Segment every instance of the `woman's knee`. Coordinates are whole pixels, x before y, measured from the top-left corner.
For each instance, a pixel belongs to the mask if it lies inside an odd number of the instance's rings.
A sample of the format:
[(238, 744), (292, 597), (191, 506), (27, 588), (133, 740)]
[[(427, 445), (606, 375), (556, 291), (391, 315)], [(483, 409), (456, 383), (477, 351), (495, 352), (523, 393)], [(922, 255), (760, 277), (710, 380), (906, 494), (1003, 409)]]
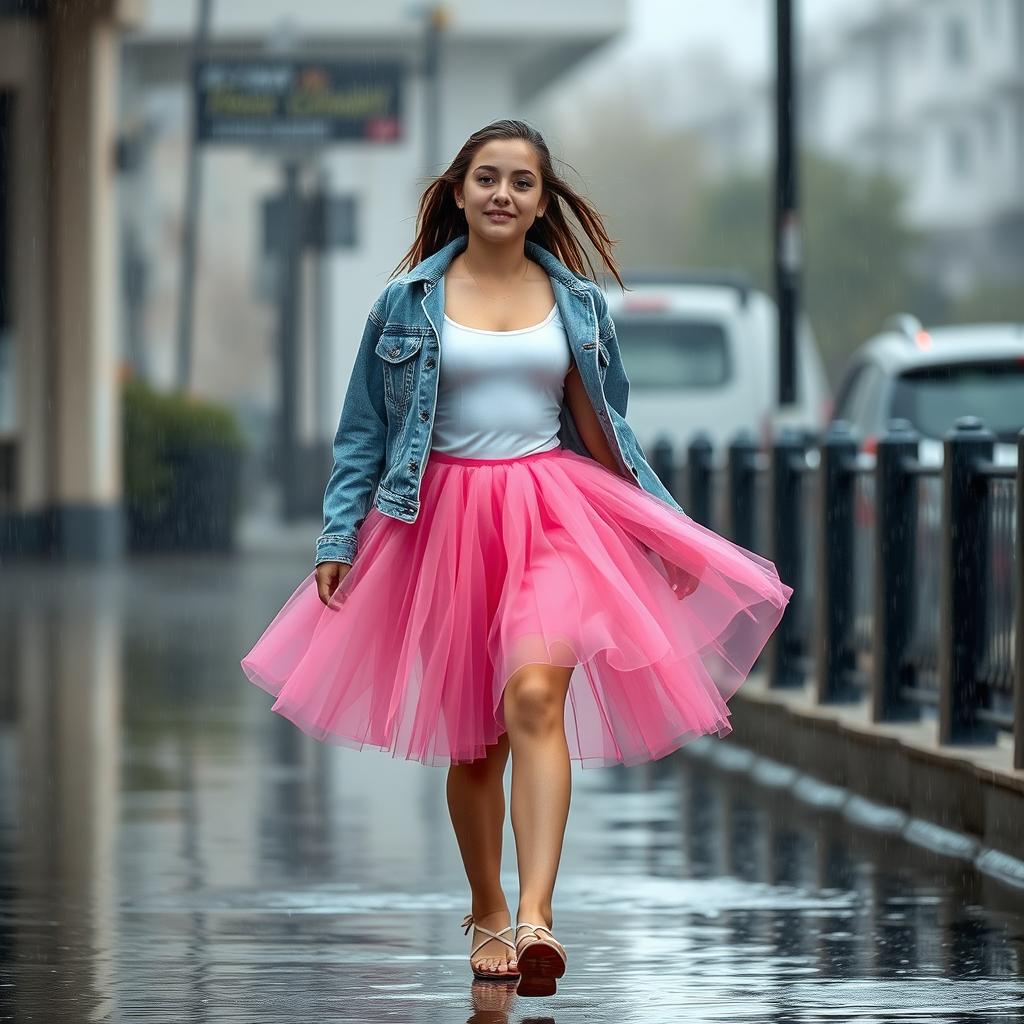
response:
[(564, 715), (564, 704), (571, 670), (561, 666), (543, 665), (528, 665), (516, 672), (507, 682), (503, 696), (505, 716), (509, 728), (518, 728), (533, 732), (546, 731), (561, 725)]

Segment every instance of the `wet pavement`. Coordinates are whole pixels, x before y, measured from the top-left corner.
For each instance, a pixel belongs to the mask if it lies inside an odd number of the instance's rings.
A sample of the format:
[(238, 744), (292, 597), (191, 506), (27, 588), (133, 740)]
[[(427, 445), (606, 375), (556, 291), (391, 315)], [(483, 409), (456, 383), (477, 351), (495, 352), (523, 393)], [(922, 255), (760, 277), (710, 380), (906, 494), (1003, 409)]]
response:
[[(306, 1022), (701, 1021), (1024, 1021), (1024, 899), (961, 861), (939, 856), (713, 763), (706, 744), (740, 744), (741, 737), (709, 741), (645, 767), (574, 770), (572, 805), (554, 904), (554, 929), (569, 951), (569, 968), (553, 998), (519, 999), (512, 983), (473, 982), (460, 920), (469, 909), (468, 892), (445, 801), (445, 770), (396, 760), (381, 751), (319, 745), (269, 709), (273, 699), (245, 679), (237, 663), (311, 565), (304, 549), (224, 559), (137, 559), (118, 569), (7, 564), (0, 576), (0, 1021)], [(513, 910), (517, 894), (513, 832), (506, 820), (504, 883)]]

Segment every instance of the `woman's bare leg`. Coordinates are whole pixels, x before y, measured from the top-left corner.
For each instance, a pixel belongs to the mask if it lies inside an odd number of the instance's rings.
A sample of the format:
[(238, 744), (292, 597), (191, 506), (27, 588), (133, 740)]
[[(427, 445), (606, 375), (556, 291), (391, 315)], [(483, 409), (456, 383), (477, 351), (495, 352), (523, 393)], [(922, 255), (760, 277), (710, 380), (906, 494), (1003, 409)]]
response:
[[(501, 736), (496, 744), (487, 748), (486, 756), (473, 762), (451, 765), (447, 776), (447, 798), (449, 810), (472, 893), (472, 912), (476, 923), (497, 933), (511, 921), (508, 905), (500, 883), (501, 856), (505, 809), (503, 779), (510, 748), (508, 733)], [(475, 961), (482, 969), (493, 971), (515, 970), (516, 960), (512, 949), (495, 939), (491, 939), (476, 952)], [(511, 931), (504, 936), (514, 942)], [(486, 936), (476, 933), (478, 942)]]
[(513, 760), (511, 807), (513, 829), (516, 841), (520, 883), (518, 920), (553, 926), (552, 903), (555, 882), (569, 810), (571, 791), (570, 759), (564, 728), (564, 709), (572, 668), (554, 665), (531, 664), (523, 667), (508, 680), (503, 697), (505, 718)]

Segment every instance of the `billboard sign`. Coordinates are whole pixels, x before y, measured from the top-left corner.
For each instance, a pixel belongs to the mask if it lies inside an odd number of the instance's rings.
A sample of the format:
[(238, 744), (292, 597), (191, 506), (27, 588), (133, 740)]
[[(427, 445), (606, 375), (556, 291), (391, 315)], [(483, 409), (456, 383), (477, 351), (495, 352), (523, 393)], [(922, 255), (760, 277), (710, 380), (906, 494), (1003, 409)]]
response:
[(371, 62), (263, 57), (259, 58), (201, 58), (194, 63), (196, 138), (201, 143), (307, 147), (339, 142), (392, 143), (401, 139), (400, 88), (403, 70), (399, 62)]

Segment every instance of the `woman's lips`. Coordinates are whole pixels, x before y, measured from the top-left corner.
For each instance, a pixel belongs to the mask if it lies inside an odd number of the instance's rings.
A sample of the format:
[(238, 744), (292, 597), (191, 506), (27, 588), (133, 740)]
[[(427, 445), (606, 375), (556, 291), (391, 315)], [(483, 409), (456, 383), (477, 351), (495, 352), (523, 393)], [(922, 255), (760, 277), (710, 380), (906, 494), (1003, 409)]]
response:
[(502, 214), (495, 212), (487, 212), (485, 215), (497, 222), (503, 222), (512, 219), (513, 215), (509, 214)]

